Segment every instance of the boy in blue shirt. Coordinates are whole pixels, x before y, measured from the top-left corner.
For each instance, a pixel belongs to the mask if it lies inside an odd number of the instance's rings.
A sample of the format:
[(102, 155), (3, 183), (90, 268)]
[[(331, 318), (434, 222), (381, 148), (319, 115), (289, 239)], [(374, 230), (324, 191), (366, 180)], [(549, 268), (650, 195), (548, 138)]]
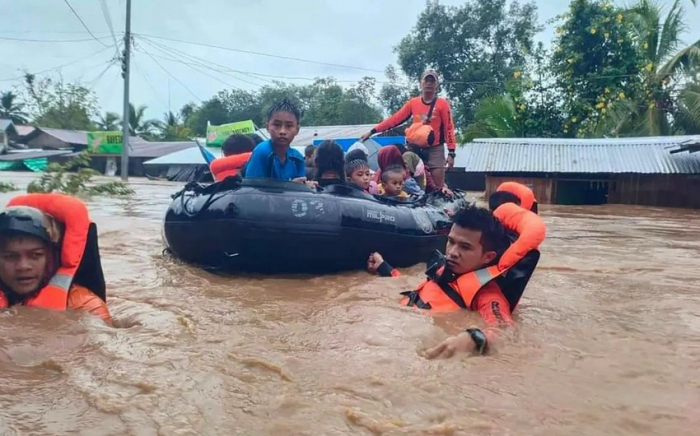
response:
[(274, 105), (268, 110), (266, 127), (271, 139), (260, 143), (256, 146), (248, 163), (245, 174), (245, 178), (268, 178), (302, 183), (306, 183), (306, 169), (304, 156), (296, 150), (289, 147), (299, 131), (300, 110), (289, 100), (285, 99)]

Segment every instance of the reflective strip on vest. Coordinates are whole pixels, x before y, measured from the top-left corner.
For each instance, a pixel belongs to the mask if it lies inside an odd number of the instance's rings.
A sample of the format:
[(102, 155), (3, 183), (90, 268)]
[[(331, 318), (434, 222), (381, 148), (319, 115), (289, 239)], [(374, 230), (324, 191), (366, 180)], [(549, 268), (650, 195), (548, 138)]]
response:
[(480, 285), (483, 286), (490, 282), (490, 281), (494, 279), (494, 277), (491, 273), (488, 268), (483, 268), (476, 271), (474, 271), (474, 273)]
[(49, 282), (49, 285), (53, 285), (62, 289), (68, 292), (73, 280), (73, 276), (71, 275), (60, 273), (56, 273)]

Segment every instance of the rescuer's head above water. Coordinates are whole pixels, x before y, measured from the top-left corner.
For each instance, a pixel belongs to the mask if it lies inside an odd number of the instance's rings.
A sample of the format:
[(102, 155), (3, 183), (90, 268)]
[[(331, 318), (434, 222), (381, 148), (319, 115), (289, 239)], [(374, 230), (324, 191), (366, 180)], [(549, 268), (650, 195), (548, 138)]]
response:
[(48, 281), (53, 275), (58, 267), (59, 242), (62, 233), (59, 224), (49, 216), (32, 207), (22, 206), (13, 206), (0, 212), (0, 281), (8, 293), (28, 297), (38, 292)]
[(478, 270), (493, 263), (499, 254), (503, 253), (509, 246), (509, 241), (504, 228), (492, 214), (486, 209), (474, 206), (469, 206), (458, 211), (453, 218), (453, 224), (449, 233), (445, 252), (448, 269), (455, 274), (459, 275)]
[(0, 310), (16, 306), (22, 306), (59, 311), (73, 310), (89, 312), (101, 318), (110, 326), (112, 322), (106, 303), (106, 288), (98, 248), (96, 226), (91, 222), (86, 205), (77, 198), (61, 194), (37, 194), (19, 195), (12, 199), (6, 208), (0, 211)]

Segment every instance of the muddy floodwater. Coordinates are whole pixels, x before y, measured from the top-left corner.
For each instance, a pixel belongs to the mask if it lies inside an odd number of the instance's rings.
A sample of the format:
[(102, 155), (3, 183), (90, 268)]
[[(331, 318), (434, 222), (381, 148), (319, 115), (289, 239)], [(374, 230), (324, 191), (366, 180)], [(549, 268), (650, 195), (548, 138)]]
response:
[[(426, 361), (419, 352), (480, 319), (475, 313), (436, 319), (398, 305), (398, 293), (416, 285), (422, 277), (422, 264), (408, 269), (400, 279), (377, 278), (360, 271), (321, 277), (220, 277), (179, 262), (162, 254), (161, 224), (171, 196), (182, 184), (135, 179), (130, 182), (138, 194), (128, 199), (92, 199), (87, 203), (98, 228), (110, 308), (118, 328), (109, 328), (89, 316), (22, 309), (0, 313), (0, 435), (580, 435), (700, 435), (700, 216), (697, 211), (619, 206), (587, 207), (541, 206), (541, 214), (549, 227), (541, 261), (516, 314), (518, 326), (507, 335), (494, 354), (487, 357), (458, 356), (448, 360)], [(13, 181), (23, 189), (34, 176), (27, 173), (0, 173), (0, 181)], [(3, 206), (13, 194), (0, 194)]]

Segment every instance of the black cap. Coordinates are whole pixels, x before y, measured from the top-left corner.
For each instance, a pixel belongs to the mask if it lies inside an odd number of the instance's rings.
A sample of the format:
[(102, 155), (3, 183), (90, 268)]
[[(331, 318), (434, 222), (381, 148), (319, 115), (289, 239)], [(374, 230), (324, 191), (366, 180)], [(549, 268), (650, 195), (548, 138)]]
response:
[(54, 242), (51, 235), (48, 219), (41, 211), (33, 207), (21, 206), (12, 206), (0, 212), (0, 235), (7, 234), (19, 234), (33, 236), (38, 238), (45, 242), (50, 243)]

